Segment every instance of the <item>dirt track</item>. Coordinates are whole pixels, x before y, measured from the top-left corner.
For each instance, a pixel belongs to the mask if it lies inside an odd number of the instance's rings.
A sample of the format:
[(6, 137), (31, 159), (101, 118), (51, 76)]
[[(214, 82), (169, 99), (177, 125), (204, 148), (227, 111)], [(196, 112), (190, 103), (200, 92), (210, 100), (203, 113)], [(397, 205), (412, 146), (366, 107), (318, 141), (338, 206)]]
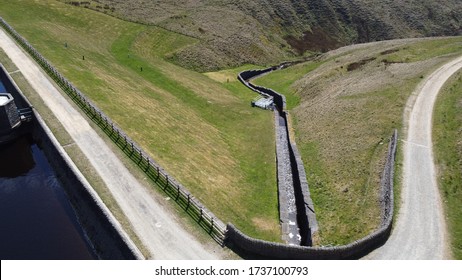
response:
[(133, 229), (151, 254), (153, 259), (215, 259), (219, 257), (208, 251), (206, 247), (198, 241), (179, 224), (175, 216), (167, 212), (133, 176), (92, 128), (81, 114), (73, 108), (48, 79), (30, 57), (23, 52), (4, 31), (0, 29), (0, 46), (15, 64), (34, 89), (52, 111), (94, 167), (107, 186), (132, 225)]
[(401, 205), (396, 224), (389, 240), (385, 245), (369, 255), (367, 259), (444, 259), (449, 257), (447, 234), (442, 204), (437, 184), (436, 170), (434, 163), (432, 141), (432, 117), (435, 100), (444, 83), (458, 70), (462, 68), (462, 56), (441, 67), (422, 82), (408, 101), (404, 120), (408, 120), (406, 140), (404, 142), (404, 162), (403, 183), (401, 199)]

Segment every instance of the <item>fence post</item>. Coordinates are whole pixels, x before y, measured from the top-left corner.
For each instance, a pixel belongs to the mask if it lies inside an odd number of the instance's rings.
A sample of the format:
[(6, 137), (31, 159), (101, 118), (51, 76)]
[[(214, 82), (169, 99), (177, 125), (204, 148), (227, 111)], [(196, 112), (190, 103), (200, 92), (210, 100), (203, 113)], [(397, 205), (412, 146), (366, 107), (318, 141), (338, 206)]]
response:
[(149, 157), (147, 156), (146, 155), (147, 166), (145, 172), (148, 172), (150, 167), (151, 166)]
[(129, 156), (132, 160), (136, 159), (135, 155), (139, 152), (141, 166), (146, 159), (146, 172), (150, 172), (150, 167), (154, 173), (157, 169), (157, 181), (162, 174), (166, 180), (166, 185), (165, 190), (170, 186), (173, 196), (175, 186), (177, 190), (177, 201), (181, 196), (183, 200), (187, 198), (187, 203), (186, 212), (191, 206), (195, 213), (199, 208), (200, 212), (199, 222), (204, 221), (211, 222), (211, 229), (212, 233), (216, 229), (221, 230), (215, 223), (214, 218), (209, 215), (207, 210), (204, 209), (202, 205), (194, 200), (192, 195), (187, 192), (181, 190), (181, 185), (177, 184), (174, 179), (170, 182), (169, 176), (163, 173), (154, 160), (151, 164), (149, 156), (140, 149), (136, 148), (133, 142), (101, 111), (87, 99), (85, 95), (82, 93), (51, 64), (28, 42), (20, 35), (0, 17), (0, 25), (5, 27), (5, 29), (34, 59), (41, 67), (72, 100), (98, 125), (108, 133), (111, 128), (110, 139), (115, 132), (117, 136), (116, 144), (124, 139), (123, 151), (131, 145), (131, 153)]

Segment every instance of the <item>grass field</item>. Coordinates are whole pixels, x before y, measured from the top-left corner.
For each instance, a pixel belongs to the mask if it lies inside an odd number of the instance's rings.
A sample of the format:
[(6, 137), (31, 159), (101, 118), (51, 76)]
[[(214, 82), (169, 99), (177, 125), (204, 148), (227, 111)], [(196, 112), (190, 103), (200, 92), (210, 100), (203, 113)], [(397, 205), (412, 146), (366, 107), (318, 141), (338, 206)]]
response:
[[(232, 222), (249, 235), (273, 241), (281, 240), (278, 218), (273, 116), (270, 112), (251, 108), (249, 104), (256, 95), (238, 82), (235, 77), (241, 70), (261, 68), (253, 65), (203, 74), (184, 69), (169, 62), (172, 54), (197, 44), (197, 39), (155, 27), (126, 22), (97, 12), (64, 4), (58, 1), (4, 0), (0, 8), (0, 15), (28, 40), (68, 78), (85, 93), (108, 115), (224, 222)], [(379, 220), (378, 185), (389, 138), (394, 128), (402, 129), (402, 115), (407, 99), (421, 79), (441, 64), (462, 52), (462, 37), (452, 38), (383, 42), (371, 45), (349, 47), (326, 54), (319, 59), (276, 72), (259, 79), (255, 82), (286, 94), (298, 146), (302, 154), (320, 227), (319, 245), (345, 244), (366, 235), (377, 227)]]
[[(380, 219), (380, 210), (378, 200), (379, 183), (389, 139), (394, 128), (399, 129), (401, 138), (403, 134), (403, 113), (407, 99), (424, 76), (435, 70), (437, 66), (462, 53), (462, 37), (437, 39), (394, 41), (348, 47), (331, 52), (323, 56), (319, 62), (310, 62), (272, 73), (256, 80), (257, 84), (273, 88), (287, 95), (291, 108), (291, 114), (297, 144), (301, 151), (320, 228), (319, 243), (323, 245), (333, 245), (346, 244), (356, 239), (366, 236), (378, 226)], [(398, 155), (397, 174), (400, 175), (401, 155)]]
[(311, 61), (306, 63), (301, 64), (297, 64), (291, 67), (287, 68), (283, 70), (273, 72), (269, 75), (262, 76), (254, 80), (255, 83), (264, 85), (286, 96), (286, 102), (287, 110), (290, 110), (296, 107), (300, 104), (300, 94), (298, 94), (292, 86), (296, 81), (300, 79), (308, 73), (315, 69), (325, 61)]
[[(20, 72), (17, 72), (11, 75), (15, 82), (29, 101), (39, 113), (58, 141), (71, 158), (76, 165), (110, 210), (136, 245), (141, 251), (146, 258), (149, 258), (149, 252), (144, 246), (138, 238), (131, 227), (129, 222), (120, 208), (117, 204), (102, 180), (80, 149), (80, 148), (72, 144), (73, 140), (60, 123), (55, 117), (53, 113), (44, 103)], [(9, 72), (15, 72), (17, 68), (1, 48), (0, 50), (0, 61)]]
[(439, 96), (435, 107), (433, 137), (438, 173), (440, 187), (451, 239), (453, 257), (458, 260), (462, 259), (462, 176), (462, 72), (458, 72), (447, 84)]
[(79, 8), (54, 1), (23, 1), (3, 1), (0, 7), (0, 15), (6, 20), (69, 79), (91, 99), (170, 173), (184, 185), (224, 222), (232, 222), (249, 235), (275, 241), (280, 240), (278, 217), (274, 143), (273, 115), (269, 112), (252, 109), (249, 105), (255, 94), (234, 82), (218, 82), (202, 74), (186, 70), (163, 60), (172, 51), (195, 43), (195, 39), (155, 27), (150, 27), (123, 21), (86, 9)]

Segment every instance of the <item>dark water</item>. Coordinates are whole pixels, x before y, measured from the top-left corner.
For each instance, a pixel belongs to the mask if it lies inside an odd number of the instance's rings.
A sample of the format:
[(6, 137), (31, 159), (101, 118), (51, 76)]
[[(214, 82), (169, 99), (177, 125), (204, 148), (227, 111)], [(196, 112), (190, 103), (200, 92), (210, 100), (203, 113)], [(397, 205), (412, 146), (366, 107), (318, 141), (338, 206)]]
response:
[(0, 259), (94, 259), (95, 255), (87, 241), (63, 189), (57, 179), (42, 151), (28, 137), (23, 137), (11, 144), (0, 146)]
[(0, 79), (0, 93), (6, 93), (6, 91), (5, 87)]

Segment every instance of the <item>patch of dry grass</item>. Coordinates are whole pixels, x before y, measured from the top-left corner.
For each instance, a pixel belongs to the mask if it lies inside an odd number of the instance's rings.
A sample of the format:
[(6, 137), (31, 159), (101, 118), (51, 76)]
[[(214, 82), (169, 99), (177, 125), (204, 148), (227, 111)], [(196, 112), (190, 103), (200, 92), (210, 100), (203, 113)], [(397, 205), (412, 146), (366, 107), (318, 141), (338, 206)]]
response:
[[(462, 43), (462, 37), (444, 39), (402, 40), (347, 47), (329, 53), (323, 56), (319, 67), (312, 69), (302, 78), (286, 87), (287, 92), (300, 96), (300, 104), (292, 110), (297, 143), (301, 151), (320, 228), (319, 243), (323, 245), (331, 245), (346, 244), (367, 235), (377, 227), (380, 221), (380, 210), (378, 201), (380, 177), (382, 172), (389, 139), (394, 128), (402, 129), (403, 113), (407, 99), (424, 76), (431, 72), (440, 65), (462, 52), (462, 48), (456, 48)], [(407, 56), (413, 52), (413, 59), (407, 62), (390, 64), (385, 61)], [(348, 65), (357, 65), (352, 69), (348, 70)], [(269, 74), (266, 79), (271, 80), (273, 74)], [(259, 83), (265, 86), (264, 80), (260, 79)]]
[(460, 219), (462, 212), (461, 204), (462, 200), (462, 99), (462, 71), (459, 71), (448, 81), (437, 99), (435, 107), (433, 126), (433, 137), (438, 175), (439, 186), (441, 191), (443, 204), (445, 208), (445, 214), (449, 232), (452, 253), (454, 258), (460, 260), (462, 259), (462, 220)]
[[(107, 207), (119, 222), (130, 237), (146, 258), (149, 258), (150, 253), (141, 242), (132, 229), (130, 224), (120, 208), (117, 204), (103, 181), (88, 161), (88, 160), (78, 147), (72, 144), (73, 140), (54, 116), (53, 112), (48, 108), (20, 72), (15, 72), (12, 77), (25, 96), (38, 112), (59, 142), (63, 147), (77, 167), (82, 173), (104, 202)], [(13, 62), (9, 59), (2, 49), (0, 49), (0, 61), (10, 73), (17, 69)]]
[[(169, 60), (185, 67), (205, 71), (215, 71), (219, 69), (236, 67), (246, 63), (263, 65), (276, 63), (310, 51), (325, 51), (356, 42), (365, 42), (396, 38), (453, 35), (460, 34), (462, 18), (462, 8), (459, 0), (421, 1), (404, 1), (356, 0), (343, 1), (333, 0), (310, 0), (304, 1), (282, 0), (255, 0), (251, 1), (239, 0), (183, 0), (171, 1), (159, 0), (155, 1), (133, 0), (129, 1), (119, 0), (88, 0), (86, 1), (72, 1), (80, 6), (135, 22), (140, 22), (158, 26), (178, 33), (197, 38), (197, 43), (170, 53)], [(70, 0), (59, 0), (64, 3)]]
[[(164, 60), (170, 49), (175, 50), (196, 43), (194, 39), (158, 28), (125, 22), (87, 9), (82, 9), (51, 0), (45, 1), (20, 0), (2, 2), (0, 14), (28, 40), (70, 80), (92, 100), (159, 163), (221, 219), (225, 222), (232, 222), (248, 234), (271, 240), (281, 240), (278, 222), (275, 166), (273, 118), (271, 113), (252, 109), (249, 105), (253, 95), (247, 95), (247, 90), (236, 83), (219, 83), (199, 73), (180, 68)], [(252, 217), (258, 217), (275, 226), (268, 231), (260, 229), (258, 224), (252, 222)]]

